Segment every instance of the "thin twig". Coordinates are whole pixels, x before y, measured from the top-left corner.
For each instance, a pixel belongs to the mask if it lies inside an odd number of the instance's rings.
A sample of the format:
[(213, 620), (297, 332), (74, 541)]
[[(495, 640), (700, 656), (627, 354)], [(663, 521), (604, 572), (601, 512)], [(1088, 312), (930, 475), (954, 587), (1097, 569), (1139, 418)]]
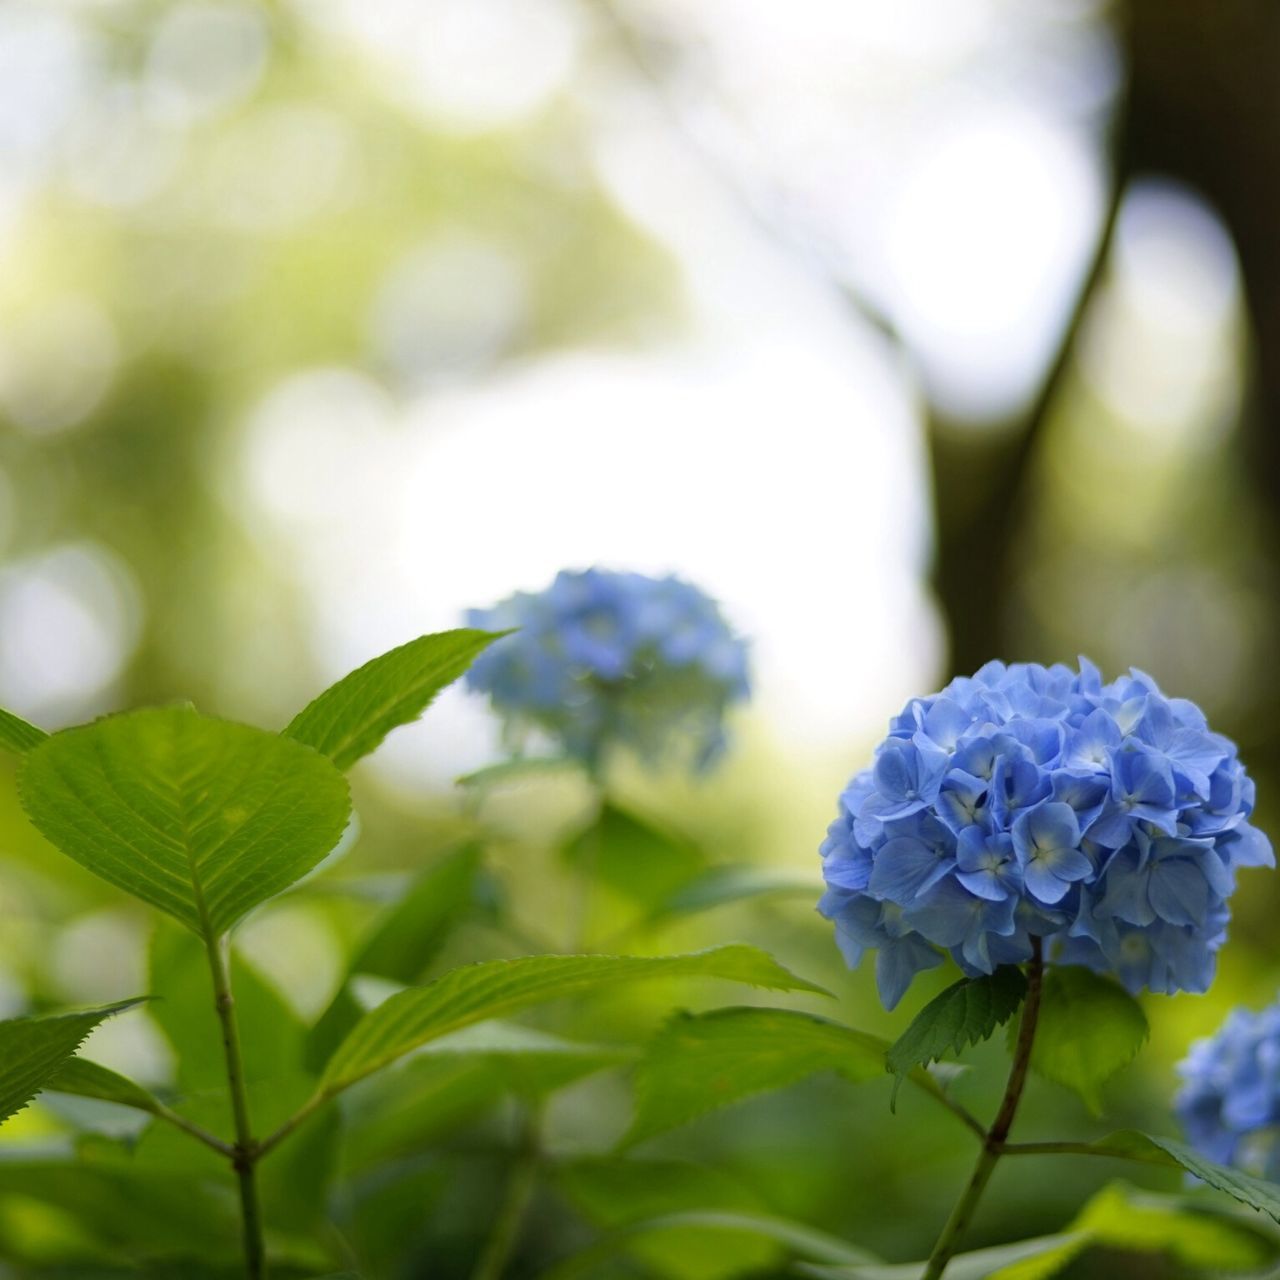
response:
[(172, 1125), (226, 1158), (235, 1160), (235, 1148), (157, 1100), (154, 1104), (145, 1108), (145, 1112)]

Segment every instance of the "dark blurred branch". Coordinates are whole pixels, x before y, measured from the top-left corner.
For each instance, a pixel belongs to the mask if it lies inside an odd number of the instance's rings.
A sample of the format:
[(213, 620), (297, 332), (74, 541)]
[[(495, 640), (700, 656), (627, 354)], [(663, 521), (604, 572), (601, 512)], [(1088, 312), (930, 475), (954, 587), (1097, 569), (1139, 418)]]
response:
[[(1193, 187), (1215, 208), (1233, 239), (1241, 267), (1244, 298), (1252, 330), (1249, 399), (1240, 427), (1245, 481), (1257, 499), (1255, 511), (1232, 511), (1227, 518), (1245, 533), (1238, 545), (1255, 553), (1240, 575), (1271, 602), (1269, 625), (1275, 627), (1280, 580), (1276, 567), (1280, 559), (1280, 254), (1277, 250), (1277, 229), (1280, 225), (1280, 5), (1271, 0), (1126, 0), (1116, 17), (1130, 76), (1125, 146), (1120, 156), (1124, 174), (1163, 174)], [(1280, 684), (1272, 670), (1257, 663), (1251, 672), (1252, 720), (1241, 735), (1277, 753), (1280, 749), (1275, 723), (1280, 710)], [(1257, 745), (1250, 743), (1250, 762), (1259, 763)]]
[(1112, 180), (1107, 209), (1100, 225), (1093, 254), (1082, 276), (1073, 307), (1034, 400), (1016, 426), (1004, 430), (950, 424), (934, 411), (930, 434), (937, 531), (934, 586), (950, 631), (950, 673), (970, 674), (990, 659), (1018, 657), (1005, 651), (1007, 604), (1019, 537), (1034, 491), (1037, 450), (1062, 390), (1081, 330), (1106, 269), (1125, 183), (1118, 173)]

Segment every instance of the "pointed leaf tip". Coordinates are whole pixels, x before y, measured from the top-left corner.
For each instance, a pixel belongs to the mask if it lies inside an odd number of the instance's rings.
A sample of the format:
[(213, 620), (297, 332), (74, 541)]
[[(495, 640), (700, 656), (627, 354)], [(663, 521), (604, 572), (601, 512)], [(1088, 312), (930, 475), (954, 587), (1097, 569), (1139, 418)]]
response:
[(507, 633), (464, 628), (421, 636), (374, 659), (348, 674), (313, 700), (286, 728), (283, 735), (310, 746), (330, 758), (342, 771), (378, 747), (391, 731), (420, 717), (440, 691), (460, 677), (483, 649)]
[(0, 746), (16, 754), (22, 754), (43, 742), (49, 736), (46, 732), (4, 709), (0, 709)]
[(105, 1019), (140, 1004), (142, 999), (131, 999), (91, 1009), (19, 1018), (0, 1022), (0, 1124), (24, 1107), (57, 1076), (92, 1030)]

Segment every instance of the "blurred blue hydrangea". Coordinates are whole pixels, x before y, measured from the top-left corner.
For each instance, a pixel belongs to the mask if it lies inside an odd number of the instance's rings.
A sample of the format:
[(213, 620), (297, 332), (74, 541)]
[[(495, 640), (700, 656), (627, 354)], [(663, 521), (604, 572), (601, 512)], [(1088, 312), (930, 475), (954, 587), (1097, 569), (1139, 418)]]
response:
[(532, 727), (552, 737), (564, 750), (596, 768), (608, 747), (623, 744), (651, 762), (680, 742), (690, 749), (697, 768), (707, 767), (724, 748), (725, 709), (749, 695), (746, 645), (729, 627), (714, 600), (674, 575), (662, 578), (595, 569), (562, 572), (540, 593), (517, 593), (492, 608), (469, 611), (468, 624), (490, 630), (519, 629), (490, 647), (473, 663), (466, 680), (472, 689), (488, 694), (515, 736)]
[(1236, 1008), (1213, 1037), (1196, 1042), (1178, 1069), (1185, 1082), (1176, 1099), (1176, 1108), (1188, 1140), (1207, 1157), (1220, 1163), (1236, 1165), (1258, 1175), (1273, 1179), (1280, 1175), (1280, 1002), (1259, 1013)]
[(918, 971), (942, 964), (942, 947), (970, 977), (1031, 958), (1031, 936), (1044, 937), (1047, 958), (1115, 974), (1130, 991), (1205, 991), (1229, 920), (1228, 902), (1239, 866), (1275, 865), (1269, 840), (1248, 822), (1255, 793), (1231, 741), (1211, 731), (1194, 703), (1164, 696), (1150, 677), (1137, 671), (1105, 685), (1094, 665), (1081, 658), (1080, 668), (992, 662), (971, 678), (958, 678), (938, 694), (909, 702), (876, 752), (873, 765), (850, 781), (820, 851), (827, 888), (818, 909), (835, 922), (837, 941), (851, 967), (871, 948), (877, 951), (877, 982), (884, 1005), (894, 1007)]

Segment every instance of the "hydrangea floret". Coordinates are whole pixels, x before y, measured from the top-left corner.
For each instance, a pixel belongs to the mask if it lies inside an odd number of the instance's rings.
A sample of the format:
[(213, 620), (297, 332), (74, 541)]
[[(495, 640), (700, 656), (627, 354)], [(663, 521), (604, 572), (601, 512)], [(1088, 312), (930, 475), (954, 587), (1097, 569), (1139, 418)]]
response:
[(1184, 1081), (1176, 1100), (1176, 1110), (1189, 1141), (1208, 1158), (1274, 1180), (1280, 1177), (1280, 1000), (1261, 1012), (1233, 1009), (1214, 1036), (1195, 1042), (1178, 1070)]
[(827, 888), (818, 909), (834, 922), (838, 944), (851, 967), (875, 949), (878, 991), (887, 1008), (895, 1007), (917, 972), (940, 965), (948, 952), (970, 978), (1032, 958), (1032, 936), (1044, 939), (1045, 959), (1114, 974), (1132, 992), (1205, 991), (1212, 979), (1238, 868), (1275, 864), (1269, 840), (1249, 821), (1256, 793), (1230, 740), (1212, 731), (1194, 702), (1165, 696), (1151, 677), (1136, 669), (1110, 683), (1083, 657), (1078, 668), (993, 662), (931, 696), (912, 699), (893, 721), (870, 766), (851, 779), (820, 851)]
[(706, 768), (725, 746), (724, 718), (728, 707), (749, 697), (747, 648), (727, 623), (716, 602), (692, 584), (674, 576), (657, 577), (595, 568), (560, 572), (549, 587), (538, 593), (519, 592), (491, 608), (469, 611), (469, 624), (489, 630), (518, 629), (480, 655), (466, 675), (471, 689), (488, 694), (495, 709), (505, 718), (510, 735), (518, 738), (531, 728), (542, 731), (568, 753), (595, 768), (608, 748), (621, 744), (651, 762), (681, 742), (690, 750), (696, 767)]

